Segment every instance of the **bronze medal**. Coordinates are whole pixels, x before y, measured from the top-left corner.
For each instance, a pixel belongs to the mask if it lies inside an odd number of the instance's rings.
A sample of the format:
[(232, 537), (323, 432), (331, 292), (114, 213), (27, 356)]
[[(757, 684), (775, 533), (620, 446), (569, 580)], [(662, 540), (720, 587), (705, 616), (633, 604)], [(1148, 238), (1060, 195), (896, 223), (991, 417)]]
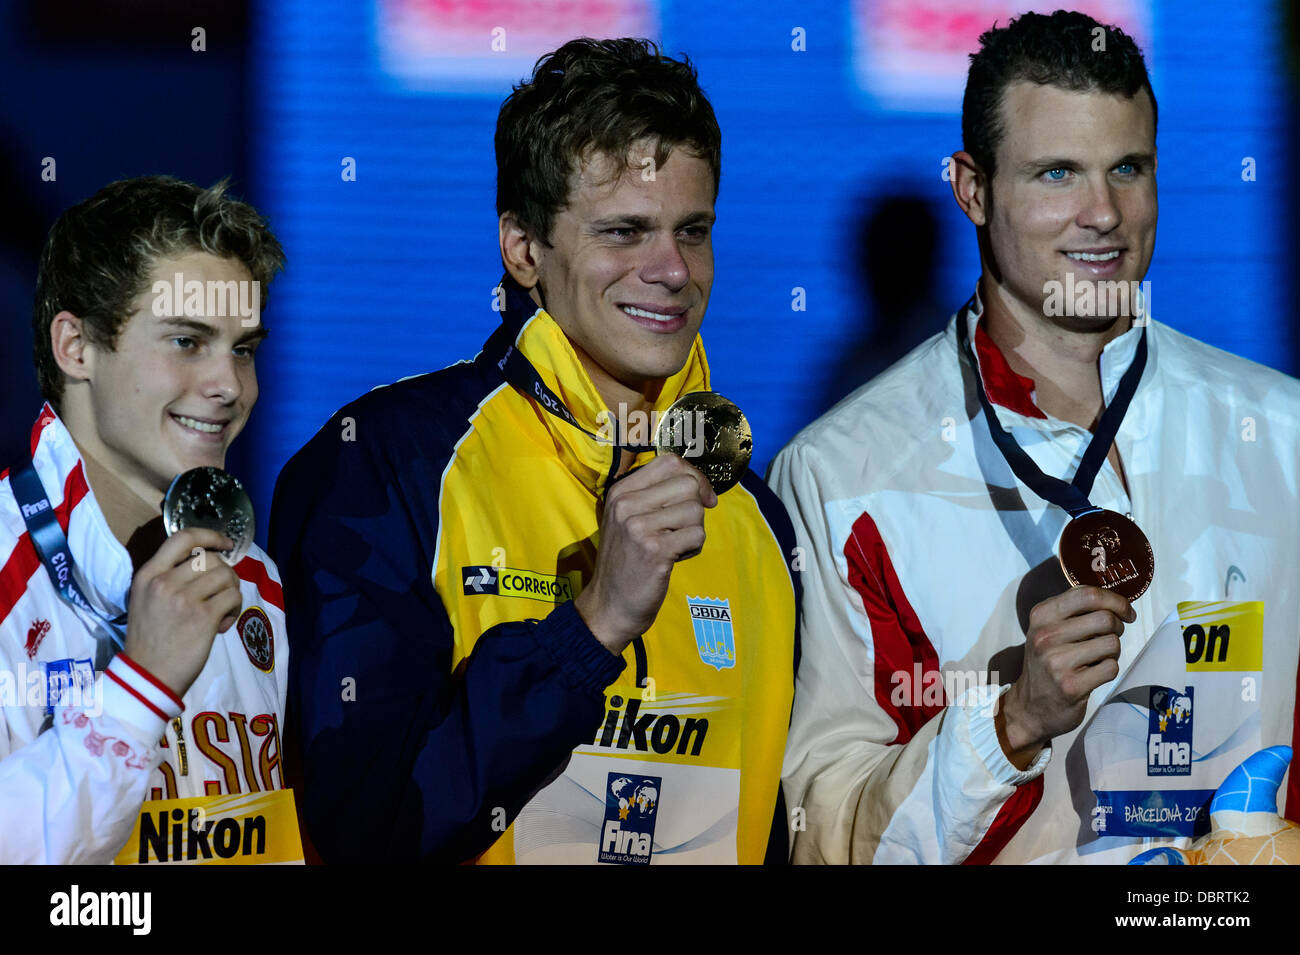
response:
[(663, 414), (657, 426), (654, 441), (656, 455), (672, 453), (682, 457), (707, 477), (715, 493), (719, 495), (738, 483), (747, 468), (752, 452), (752, 432), (743, 412), (732, 402), (716, 392), (692, 392), (681, 397)]
[(1133, 521), (1114, 511), (1098, 510), (1085, 513), (1067, 523), (1060, 538), (1058, 549), (1059, 560), (1065, 576), (1072, 586), (1096, 586), (1119, 593), (1131, 602), (1141, 596), (1152, 583), (1154, 572), (1154, 555), (1148, 539)]
[(168, 537), (190, 526), (220, 531), (236, 543), (234, 550), (218, 552), (226, 563), (233, 567), (244, 557), (253, 541), (255, 522), (251, 500), (239, 480), (222, 470), (214, 467), (199, 467), (178, 475), (170, 485), (163, 503), (163, 521)]

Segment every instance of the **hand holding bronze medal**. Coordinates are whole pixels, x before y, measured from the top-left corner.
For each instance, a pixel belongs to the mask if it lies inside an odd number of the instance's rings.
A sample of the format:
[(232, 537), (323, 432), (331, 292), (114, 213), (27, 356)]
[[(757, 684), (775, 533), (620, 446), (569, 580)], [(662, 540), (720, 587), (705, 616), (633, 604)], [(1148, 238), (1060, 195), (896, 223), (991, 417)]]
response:
[(715, 494), (720, 495), (738, 483), (747, 468), (752, 452), (752, 434), (748, 421), (737, 405), (715, 392), (690, 392), (674, 402), (660, 419), (654, 437), (655, 456), (671, 453), (681, 457), (704, 474), (709, 481)]
[(194, 527), (215, 530), (224, 534), (236, 544), (233, 550), (219, 552), (222, 560), (232, 567), (242, 560), (252, 543), (255, 529), (254, 513), (250, 498), (239, 481), (227, 472), (215, 467), (200, 467), (186, 471), (174, 478), (163, 501), (162, 512), (164, 527), (169, 537), (187, 528)]
[(1132, 363), (1122, 376), (1113, 401), (1106, 408), (1071, 483), (1045, 475), (1001, 425), (983, 387), (975, 355), (969, 345), (967, 323), (969, 304), (957, 317), (958, 342), (971, 364), (977, 393), (991, 436), (1017, 478), (1042, 498), (1065, 509), (1072, 518), (1064, 527), (1057, 546), (1057, 557), (1070, 586), (1095, 586), (1116, 592), (1131, 602), (1146, 592), (1154, 577), (1154, 555), (1148, 539), (1132, 520), (1116, 512), (1094, 507), (1087, 498), (1096, 476), (1109, 451), (1140, 380), (1147, 358), (1146, 332), (1143, 328)]

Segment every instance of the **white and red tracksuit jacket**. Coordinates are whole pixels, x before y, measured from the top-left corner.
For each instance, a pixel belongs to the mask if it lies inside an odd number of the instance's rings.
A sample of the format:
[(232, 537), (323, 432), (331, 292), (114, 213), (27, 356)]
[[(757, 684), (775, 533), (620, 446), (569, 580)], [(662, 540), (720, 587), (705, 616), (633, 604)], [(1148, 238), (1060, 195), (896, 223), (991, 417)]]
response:
[[(783, 775), (787, 804), (792, 810), (795, 862), (950, 863), (1084, 861), (1075, 848), (1080, 816), (1071, 802), (1066, 758), (1077, 732), (1059, 738), (1023, 773), (1001, 751), (988, 702), (1008, 687), (1020, 670), (1029, 610), (1061, 582), (1053, 549), (1068, 515), (1019, 483), (993, 443), (974, 391), (973, 370), (958, 348), (955, 322), (968, 320), (984, 386), (1001, 422), (1046, 474), (1069, 480), (1092, 436), (1084, 428), (1047, 416), (1034, 404), (1034, 382), (1014, 373), (980, 326), (978, 299), (973, 309), (799, 434), (774, 462), (768, 478), (786, 504), (804, 550), (803, 648)], [(1132, 516), (1151, 541), (1156, 563), (1154, 580), (1121, 639), (1120, 676), (1179, 600), (1264, 600), (1263, 675), (1259, 694), (1262, 744), (1293, 743), (1300, 622), (1300, 499), (1300, 382), (1152, 323), (1148, 328), (1148, 363), (1116, 440), (1131, 496), (1107, 460), (1089, 497), (1094, 505)], [(1136, 352), (1138, 328), (1111, 340), (1099, 362), (1107, 403)], [(945, 674), (1000, 673), (1000, 687), (944, 680)], [(1286, 815), (1300, 819), (1300, 792), (1293, 772)], [(1130, 851), (1089, 853), (1094, 861), (1128, 861)], [(1091, 694), (1088, 718), (1106, 697), (1109, 684)]]
[[(97, 652), (94, 635), (59, 595), (31, 543), (5, 471), (0, 477), (0, 821), (0, 863), (108, 863), (128, 839), (144, 800), (284, 789), (280, 746), (287, 682), (287, 646), (282, 594), (276, 566), (255, 546), (236, 568), (244, 601), (238, 624), (216, 636), (210, 656), (194, 683), (181, 699), (122, 653), (114, 657), (99, 685), (102, 691), (74, 700), (82, 705), (55, 707), (52, 725), (45, 731), (44, 665), (72, 660), (74, 670), (89, 671)], [(36, 423), (30, 438), (34, 464), (85, 584), (86, 595), (116, 614), (126, 609), (133, 569), (128, 553), (111, 532), (87, 483), (78, 450), (65, 427), (47, 404)], [(180, 717), (182, 737), (178, 746), (175, 718)]]

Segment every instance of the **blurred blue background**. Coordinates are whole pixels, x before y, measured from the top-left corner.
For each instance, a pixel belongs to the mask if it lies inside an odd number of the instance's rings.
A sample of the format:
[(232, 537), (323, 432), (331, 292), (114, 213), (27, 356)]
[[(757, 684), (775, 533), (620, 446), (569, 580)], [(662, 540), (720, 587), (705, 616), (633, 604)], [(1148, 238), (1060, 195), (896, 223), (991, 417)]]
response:
[[(755, 430), (755, 467), (761, 472), (785, 442), (831, 403), (939, 329), (972, 290), (979, 265), (973, 229), (961, 215), (942, 176), (944, 157), (960, 147), (960, 104), (966, 61), (982, 30), (1025, 9), (1050, 10), (1058, 5), (948, 0), (876, 0), (808, 5), (772, 2), (701, 4), (667, 0), (542, 0), (509, 2), (294, 0), (251, 4), (203, 0), (179, 10), (163, 0), (10, 2), (0, 18), (0, 165), (6, 212), (0, 227), (0, 293), (6, 327), (0, 443), (6, 464), (19, 454), (39, 404), (31, 364), (30, 316), (36, 253), (56, 214), (113, 179), (161, 171), (207, 185), (225, 175), (268, 215), (288, 254), (288, 271), (273, 285), (265, 320), (272, 333), (258, 356), (262, 399), (228, 466), (251, 485), (262, 532), (278, 469), (338, 407), (370, 388), (473, 356), (496, 325), (491, 293), (499, 278), (492, 137), (499, 103), (539, 55), (574, 35), (647, 35), (694, 61), (723, 130), (723, 170), (715, 236), (716, 278), (703, 332), (717, 388), (744, 408)], [(1296, 137), (1292, 15), (1286, 3), (1110, 0), (1075, 6), (1131, 31), (1145, 51), (1160, 109), (1160, 226), (1150, 279), (1154, 317), (1215, 345), (1294, 374), (1298, 367), (1296, 313), (1285, 304), (1298, 250), (1286, 211), (1297, 199), (1286, 156)], [(56, 157), (57, 180), (41, 181), (41, 161)], [(206, 30), (206, 50), (191, 49), (195, 26)], [(355, 182), (341, 176), (345, 156), (355, 160)], [(791, 309), (799, 288), (807, 309)]]

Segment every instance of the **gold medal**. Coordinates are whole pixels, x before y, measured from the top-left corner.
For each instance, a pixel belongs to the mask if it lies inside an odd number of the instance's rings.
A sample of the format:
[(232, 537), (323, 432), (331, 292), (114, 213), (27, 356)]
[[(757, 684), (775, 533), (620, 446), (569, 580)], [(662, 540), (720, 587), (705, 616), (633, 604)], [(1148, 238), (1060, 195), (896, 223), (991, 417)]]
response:
[(223, 470), (213, 467), (199, 467), (180, 474), (172, 482), (165, 497), (162, 510), (164, 527), (168, 537), (190, 526), (220, 531), (236, 544), (233, 550), (219, 552), (223, 560), (232, 567), (244, 557), (253, 541), (255, 522), (251, 500), (239, 481)]
[(716, 392), (693, 392), (680, 397), (660, 418), (654, 440), (656, 455), (668, 453), (677, 454), (702, 472), (708, 479), (715, 493), (719, 495), (738, 483), (747, 468), (752, 452), (752, 432), (743, 412), (732, 402)]
[(1154, 558), (1150, 542), (1136, 524), (1124, 516), (1110, 510), (1098, 510), (1082, 514), (1067, 523), (1060, 538), (1058, 550), (1060, 565), (1071, 586), (1096, 586), (1119, 593), (1131, 602), (1141, 596), (1152, 583), (1154, 572)]

